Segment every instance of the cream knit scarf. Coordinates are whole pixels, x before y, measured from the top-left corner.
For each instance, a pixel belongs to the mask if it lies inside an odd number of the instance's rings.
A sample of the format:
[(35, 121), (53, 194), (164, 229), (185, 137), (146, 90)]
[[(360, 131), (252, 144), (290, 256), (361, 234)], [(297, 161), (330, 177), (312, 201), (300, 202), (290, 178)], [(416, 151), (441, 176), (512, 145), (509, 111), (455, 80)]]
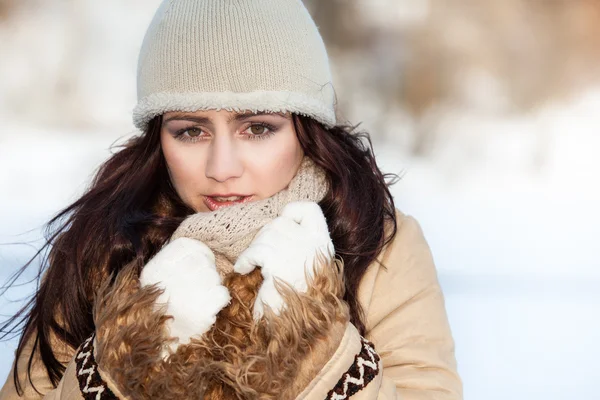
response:
[(232, 266), (242, 251), (246, 249), (260, 229), (279, 215), (287, 203), (298, 201), (309, 201), (318, 202), (323, 199), (328, 189), (325, 172), (309, 158), (305, 156), (296, 175), (291, 181), (287, 188), (266, 199), (248, 203), (231, 206), (212, 212), (200, 212), (192, 215), (185, 219), (173, 234), (171, 240), (181, 237), (187, 237), (199, 240), (206, 244), (214, 252), (217, 259), (217, 268), (222, 277), (232, 271)]

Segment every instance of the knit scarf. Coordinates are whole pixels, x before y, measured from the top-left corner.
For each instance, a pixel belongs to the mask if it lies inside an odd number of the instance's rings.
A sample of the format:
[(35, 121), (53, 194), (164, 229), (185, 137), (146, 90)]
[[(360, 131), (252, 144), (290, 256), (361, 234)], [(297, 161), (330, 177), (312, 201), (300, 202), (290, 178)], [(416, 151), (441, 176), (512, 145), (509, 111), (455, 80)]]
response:
[(200, 212), (192, 215), (185, 219), (173, 234), (171, 240), (183, 237), (193, 238), (202, 241), (215, 253), (219, 273), (223, 276), (231, 272), (233, 265), (242, 251), (246, 249), (260, 229), (279, 215), (288, 203), (298, 201), (305, 201), (320, 202), (327, 192), (328, 186), (325, 172), (312, 161), (309, 157), (305, 156), (295, 176), (287, 187), (269, 198), (242, 204), (238, 204), (211, 212)]

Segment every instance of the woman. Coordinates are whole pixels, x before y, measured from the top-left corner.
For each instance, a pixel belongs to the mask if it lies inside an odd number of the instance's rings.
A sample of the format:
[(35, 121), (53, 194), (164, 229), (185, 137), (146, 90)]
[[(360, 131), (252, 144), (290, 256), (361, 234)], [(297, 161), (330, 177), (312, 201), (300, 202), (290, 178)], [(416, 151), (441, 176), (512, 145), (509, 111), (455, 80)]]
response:
[(371, 149), (350, 128), (336, 125), (334, 97), (327, 54), (319, 32), (300, 0), (165, 0), (157, 11), (144, 40), (138, 66), (138, 102), (133, 119), (142, 132), (103, 165), (88, 191), (50, 223), (63, 222), (49, 241), (48, 267), (31, 305), (11, 321), (25, 324), (12, 373), (0, 394), (0, 399), (274, 398), (387, 399), (460, 399), (462, 390), (454, 359), (454, 347), (431, 255), (417, 221), (396, 210), (384, 177), (377, 167)]

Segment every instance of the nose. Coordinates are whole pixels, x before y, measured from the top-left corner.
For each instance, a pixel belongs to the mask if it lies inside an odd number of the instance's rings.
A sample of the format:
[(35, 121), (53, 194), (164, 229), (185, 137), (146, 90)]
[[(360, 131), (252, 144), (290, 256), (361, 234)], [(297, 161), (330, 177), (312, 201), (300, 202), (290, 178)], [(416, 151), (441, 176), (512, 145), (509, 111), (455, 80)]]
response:
[(210, 143), (205, 172), (207, 178), (220, 182), (224, 182), (230, 179), (241, 177), (243, 170), (243, 165), (238, 155), (232, 139), (229, 135), (217, 135)]

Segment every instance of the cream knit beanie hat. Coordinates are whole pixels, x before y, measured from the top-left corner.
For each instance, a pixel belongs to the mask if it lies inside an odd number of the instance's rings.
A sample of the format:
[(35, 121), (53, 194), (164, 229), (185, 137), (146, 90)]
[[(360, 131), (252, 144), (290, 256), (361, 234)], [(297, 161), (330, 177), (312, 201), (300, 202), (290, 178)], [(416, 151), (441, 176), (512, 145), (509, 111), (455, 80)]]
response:
[(168, 111), (192, 112), (207, 109), (262, 112), (291, 112), (309, 116), (329, 127), (335, 125), (335, 98), (327, 52), (318, 29), (301, 0), (164, 0), (152, 20), (143, 42), (138, 62), (138, 103), (133, 114), (134, 124), (143, 131), (151, 119)]

